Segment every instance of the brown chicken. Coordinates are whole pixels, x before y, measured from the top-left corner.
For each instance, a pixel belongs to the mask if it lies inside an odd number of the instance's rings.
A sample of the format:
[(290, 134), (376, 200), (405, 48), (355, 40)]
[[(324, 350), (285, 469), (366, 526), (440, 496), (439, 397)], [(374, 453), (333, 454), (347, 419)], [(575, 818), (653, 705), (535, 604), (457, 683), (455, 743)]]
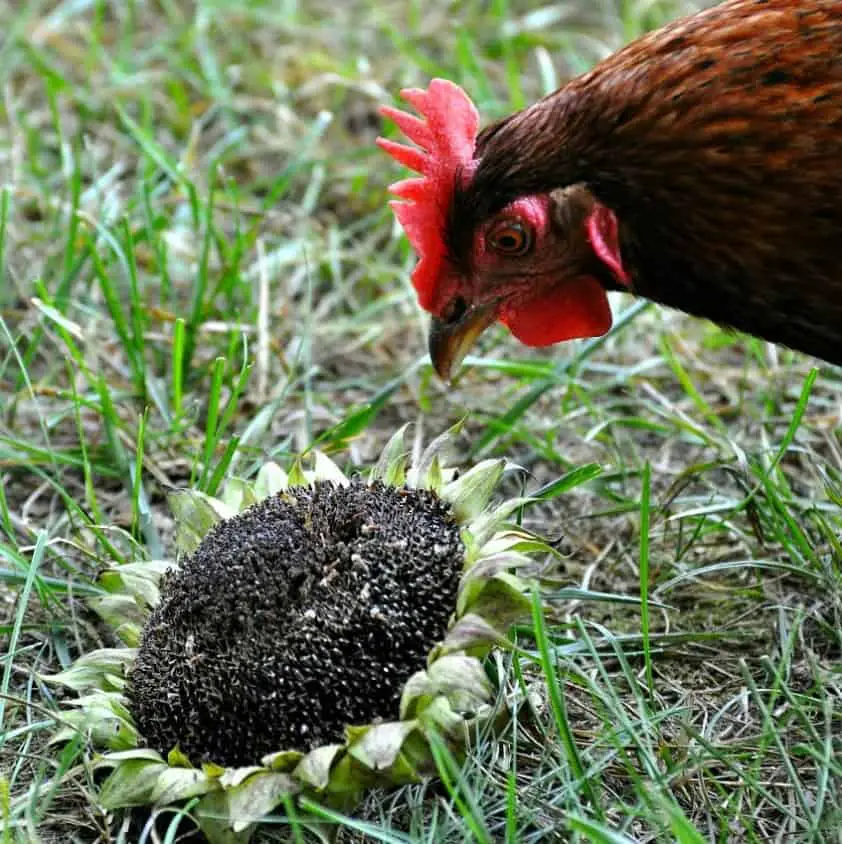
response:
[(420, 258), (412, 277), (422, 306), (433, 314), (429, 350), (436, 370), (446, 380), (481, 331), (498, 320), (523, 342), (534, 347), (604, 333), (612, 323), (605, 290), (621, 289), (839, 364), (842, 359), (842, 0), (730, 0), (638, 39), (553, 94), (478, 133), (478, 114), (466, 95), (452, 83), (435, 79), (427, 89), (403, 92), (422, 119), (387, 107), (383, 109), (421, 149), (379, 139), (380, 146), (422, 176), (393, 185), (395, 211)]

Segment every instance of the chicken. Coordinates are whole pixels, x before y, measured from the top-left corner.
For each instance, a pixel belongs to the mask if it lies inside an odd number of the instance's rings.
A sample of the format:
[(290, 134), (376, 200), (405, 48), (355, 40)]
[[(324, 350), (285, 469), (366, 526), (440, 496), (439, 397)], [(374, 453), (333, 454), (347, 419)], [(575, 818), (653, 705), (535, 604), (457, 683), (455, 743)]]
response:
[(636, 40), (551, 95), (479, 132), (478, 112), (462, 89), (442, 79), (402, 93), (422, 118), (384, 106), (382, 110), (418, 147), (377, 139), (390, 156), (422, 175), (393, 185), (394, 209), (420, 259), (412, 275), (421, 306), (432, 314), (429, 345), (434, 368), (446, 381), (481, 332), (498, 320), (528, 347), (605, 334), (612, 321), (606, 290), (623, 290), (842, 365), (842, 0), (729, 0)]

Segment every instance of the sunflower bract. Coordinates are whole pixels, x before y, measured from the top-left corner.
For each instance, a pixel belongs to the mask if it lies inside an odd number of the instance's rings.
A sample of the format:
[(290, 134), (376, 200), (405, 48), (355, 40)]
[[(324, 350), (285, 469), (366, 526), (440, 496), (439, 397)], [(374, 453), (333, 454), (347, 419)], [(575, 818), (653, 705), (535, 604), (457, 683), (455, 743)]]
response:
[(168, 573), (161, 586), (161, 600), (147, 621), (126, 692), (135, 723), (150, 746), (165, 754), (177, 746), (195, 763), (208, 760), (221, 765), (249, 765), (279, 748), (307, 750), (343, 739), (345, 726), (397, 718), (402, 686), (414, 672), (424, 667), (429, 649), (444, 636), (454, 606), (465, 554), (458, 525), (448, 504), (429, 492), (353, 481), (347, 487), (326, 482), (294, 488), (270, 497), (214, 527), (178, 570)]

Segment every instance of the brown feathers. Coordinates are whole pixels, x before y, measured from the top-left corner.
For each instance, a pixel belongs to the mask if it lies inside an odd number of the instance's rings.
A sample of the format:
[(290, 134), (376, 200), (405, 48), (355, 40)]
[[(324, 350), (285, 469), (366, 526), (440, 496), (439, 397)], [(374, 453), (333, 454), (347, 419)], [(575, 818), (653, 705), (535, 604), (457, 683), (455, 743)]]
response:
[(481, 222), (518, 197), (583, 184), (619, 219), (621, 252), (635, 292), (658, 301), (842, 364), (842, 113), (842, 0), (731, 0), (637, 40), (555, 93), (479, 134), (475, 175), (454, 195), (447, 240), (457, 262)]

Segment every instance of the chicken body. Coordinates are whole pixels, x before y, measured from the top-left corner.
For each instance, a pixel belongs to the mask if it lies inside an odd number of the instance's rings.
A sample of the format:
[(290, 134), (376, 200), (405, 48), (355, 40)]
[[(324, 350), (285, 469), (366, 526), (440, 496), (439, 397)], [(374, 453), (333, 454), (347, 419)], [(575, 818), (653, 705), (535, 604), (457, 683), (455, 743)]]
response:
[[(676, 22), (635, 41), (550, 96), (484, 130), (477, 138), (473, 173), (455, 184), (444, 233), (450, 265), (466, 282), (449, 296), (458, 306), (443, 303), (435, 317), (431, 350), (435, 362), (437, 334), (457, 333), (455, 324), (476, 299), (485, 301), (500, 281), (477, 267), (477, 233), (524, 196), (550, 196), (550, 233), (554, 242), (581, 239), (581, 217), (562, 206), (577, 190), (616, 216), (623, 279), (603, 268), (587, 271), (604, 287), (624, 290), (842, 365), (842, 0), (728, 0), (722, 4)], [(520, 276), (524, 296), (547, 275), (531, 271), (540, 256), (521, 256), (508, 269)], [(561, 271), (553, 284), (568, 283)]]

